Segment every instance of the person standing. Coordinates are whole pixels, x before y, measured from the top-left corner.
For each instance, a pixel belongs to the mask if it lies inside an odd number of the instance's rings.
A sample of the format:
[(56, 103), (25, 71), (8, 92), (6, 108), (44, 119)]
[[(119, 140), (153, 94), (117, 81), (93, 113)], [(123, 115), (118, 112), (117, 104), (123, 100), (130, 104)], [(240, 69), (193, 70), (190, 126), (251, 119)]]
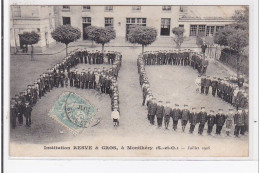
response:
[(185, 129), (185, 128), (190, 117), (190, 111), (188, 109), (188, 105), (184, 105), (184, 110), (182, 112), (181, 118), (182, 130), (184, 133)]
[(201, 94), (204, 94), (204, 91), (206, 83), (206, 77), (205, 76), (201, 76)]
[(208, 75), (205, 81), (205, 94), (208, 95), (209, 89), (209, 88), (211, 85), (210, 75), (209, 77)]
[(114, 127), (115, 127), (119, 126), (119, 122), (120, 116), (118, 111), (116, 108), (112, 111), (111, 116), (112, 121), (113, 119)]
[(204, 128), (206, 121), (207, 116), (207, 112), (205, 111), (205, 107), (201, 107), (201, 111), (198, 115), (198, 121), (199, 125), (198, 134), (202, 135), (203, 133)]
[(248, 109), (244, 109), (243, 112), (244, 118), (245, 120), (244, 121), (243, 134), (249, 131), (249, 114)]
[(206, 43), (204, 41), (203, 44), (201, 46), (202, 53), (205, 60), (205, 54), (207, 47)]
[(177, 130), (178, 122), (180, 118), (180, 112), (179, 105), (177, 104), (175, 104), (175, 107), (172, 111), (173, 126), (174, 131), (176, 131)]
[(217, 81), (216, 77), (213, 77), (213, 79), (211, 81), (212, 92), (212, 96), (215, 96), (217, 88), (218, 81)]
[(222, 131), (223, 126), (225, 123), (226, 117), (223, 113), (223, 109), (219, 109), (219, 112), (216, 116), (216, 134), (219, 135), (221, 134), (221, 129)]
[(164, 112), (164, 107), (161, 100), (160, 102), (159, 100), (159, 104), (157, 106), (156, 112), (157, 122), (158, 128), (162, 127), (162, 124)]
[(32, 108), (29, 104), (29, 102), (26, 102), (25, 105), (24, 111), (24, 115), (26, 119), (26, 126), (30, 127), (31, 123), (31, 116)]
[(18, 114), (17, 114), (19, 125), (22, 125), (23, 123), (24, 108), (24, 105), (22, 101), (20, 100), (18, 100), (17, 109)]
[(242, 127), (243, 129), (245, 119), (244, 118), (243, 113), (241, 108), (239, 108), (237, 113), (235, 114), (234, 119), (235, 129), (234, 134), (237, 138), (239, 135), (239, 134), (244, 135), (243, 132)]
[(150, 103), (148, 109), (150, 109), (150, 124), (153, 125), (154, 125), (154, 121), (157, 109), (157, 103), (155, 102), (156, 98), (153, 98), (151, 102), (151, 105)]
[(227, 136), (230, 136), (231, 128), (233, 127), (233, 123), (234, 115), (233, 109), (229, 109), (229, 113), (227, 114), (226, 121), (226, 132)]
[(170, 102), (168, 101), (167, 100), (166, 105), (164, 109), (164, 119), (165, 129), (169, 130), (168, 129), (168, 126), (169, 124), (172, 111), (171, 107), (170, 106)]
[(207, 117), (207, 121), (208, 127), (207, 134), (210, 135), (211, 135), (213, 128), (213, 127), (216, 122), (216, 118), (213, 110), (210, 110), (210, 112), (208, 116)]
[(193, 132), (197, 123), (197, 117), (198, 115), (196, 111), (196, 108), (192, 108), (192, 112), (191, 112), (189, 121), (190, 123), (190, 129), (189, 131), (192, 135), (193, 133)]
[(10, 110), (10, 114), (11, 126), (14, 130), (16, 126), (17, 111), (17, 109), (15, 103), (11, 103)]

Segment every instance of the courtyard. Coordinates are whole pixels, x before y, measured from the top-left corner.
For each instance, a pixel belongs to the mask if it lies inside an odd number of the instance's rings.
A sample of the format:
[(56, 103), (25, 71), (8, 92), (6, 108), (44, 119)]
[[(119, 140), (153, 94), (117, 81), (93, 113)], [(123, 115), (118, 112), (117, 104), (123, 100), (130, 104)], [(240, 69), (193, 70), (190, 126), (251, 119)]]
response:
[[(165, 145), (177, 145), (183, 147), (188, 147), (186, 145), (211, 146), (212, 150), (204, 153), (199, 152), (185, 153), (190, 156), (206, 155), (204, 156), (222, 156), (223, 152), (227, 156), (231, 153), (235, 156), (247, 155), (248, 151), (248, 136), (243, 136), (239, 138), (230, 137), (226, 137), (223, 131), (221, 136), (207, 136), (205, 132), (203, 136), (198, 136), (196, 127), (194, 135), (188, 134), (188, 128), (185, 133), (178, 131), (159, 129), (155, 126), (151, 126), (147, 119), (147, 110), (142, 104), (142, 92), (139, 83), (139, 79), (136, 64), (137, 57), (141, 52), (141, 47), (106, 47), (105, 51), (118, 51), (122, 53), (122, 65), (119, 74), (118, 82), (120, 107), (120, 125), (117, 129), (113, 127), (111, 118), (110, 99), (108, 95), (100, 94), (93, 90), (86, 90), (71, 88), (56, 88), (49, 93), (44, 97), (33, 107), (31, 128), (20, 126), (10, 132), (10, 136), (11, 146), (11, 153), (15, 156), (19, 156), (18, 150), (32, 145), (30, 155), (37, 156), (37, 152), (33, 152), (40, 148), (39, 144), (46, 144), (72, 145), (77, 141), (77, 145), (95, 145), (100, 143), (118, 145), (143, 145), (141, 144), (159, 145), (162, 139)], [(214, 109), (220, 108), (227, 109), (231, 106), (221, 100), (210, 95), (202, 95), (196, 92), (195, 80), (198, 75), (196, 71), (189, 67), (165, 66), (151, 66), (146, 68), (147, 73), (154, 95), (159, 99), (163, 99), (177, 103), (182, 104), (186, 103), (199, 109), (202, 106)], [(86, 99), (98, 108), (98, 112), (95, 118), (100, 118), (100, 123), (92, 127), (86, 128), (82, 134), (75, 136), (62, 126), (48, 116), (48, 113), (59, 96), (66, 91), (70, 91), (75, 93)], [(56, 63), (61, 61), (66, 53), (62, 52), (54, 55), (35, 55), (35, 61), (30, 61), (30, 56), (26, 55), (11, 55), (10, 62), (11, 67), (10, 76), (10, 94), (12, 98), (17, 93), (26, 89), (27, 84), (31, 84), (41, 74)], [(219, 77), (229, 76), (229, 72), (217, 65), (214, 60), (210, 60), (207, 72), (207, 75)], [(100, 152), (83, 152), (79, 153), (67, 152), (68, 156), (105, 156)], [(183, 156), (186, 154), (181, 151), (162, 151), (162, 156)], [(47, 156), (59, 156), (58, 152), (48, 151), (43, 154)], [(115, 153), (109, 151), (106, 156), (113, 155), (124, 156), (123, 151)], [(148, 47), (144, 50), (159, 50), (163, 47)], [(80, 69), (89, 67), (89, 65), (80, 64), (77, 68)], [(146, 154), (141, 152), (134, 152), (128, 156), (138, 156), (138, 154)], [(89, 48), (89, 50), (100, 50), (100, 47)], [(15, 147), (19, 144), (19, 149)], [(166, 49), (174, 49), (170, 47)], [(80, 47), (87, 47), (86, 45)]]

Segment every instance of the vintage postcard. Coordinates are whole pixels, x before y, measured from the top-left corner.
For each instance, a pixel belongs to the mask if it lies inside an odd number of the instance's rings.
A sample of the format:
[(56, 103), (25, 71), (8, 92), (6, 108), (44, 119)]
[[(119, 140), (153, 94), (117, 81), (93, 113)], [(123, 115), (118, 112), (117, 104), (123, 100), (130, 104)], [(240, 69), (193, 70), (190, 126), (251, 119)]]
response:
[(10, 48), (10, 95), (8, 111), (9, 156), (17, 158), (69, 157), (98, 158), (112, 157), (145, 158), (233, 158), (246, 159), (250, 157), (250, 151), (255, 115), (257, 108), (251, 105), (257, 104), (249, 98), (254, 95), (251, 86), (257, 85), (257, 80), (252, 81), (250, 72), (255, 58), (251, 53), (249, 37), (251, 37), (250, 12), (251, 6), (247, 5), (158, 5), (92, 5), (86, 4), (68, 5), (64, 3), (60, 5), (28, 5), (10, 4), (9, 28)]

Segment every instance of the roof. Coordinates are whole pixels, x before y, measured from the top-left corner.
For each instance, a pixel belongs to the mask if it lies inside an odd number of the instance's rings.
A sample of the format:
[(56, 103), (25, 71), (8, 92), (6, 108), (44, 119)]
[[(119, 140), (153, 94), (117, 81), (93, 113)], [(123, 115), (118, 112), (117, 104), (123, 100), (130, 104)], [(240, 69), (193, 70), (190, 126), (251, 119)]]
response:
[(242, 9), (242, 6), (187, 6), (187, 12), (181, 16), (180, 17), (181, 20), (221, 20), (232, 20), (232, 17), (236, 10), (238, 10)]

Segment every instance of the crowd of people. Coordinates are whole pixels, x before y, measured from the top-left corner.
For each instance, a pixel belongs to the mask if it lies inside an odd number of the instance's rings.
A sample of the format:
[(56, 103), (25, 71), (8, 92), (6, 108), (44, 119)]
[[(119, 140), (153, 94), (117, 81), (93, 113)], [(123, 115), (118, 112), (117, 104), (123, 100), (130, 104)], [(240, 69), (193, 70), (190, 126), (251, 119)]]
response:
[(179, 120), (181, 121), (182, 131), (185, 132), (186, 125), (189, 123), (190, 125), (189, 132), (192, 134), (194, 131), (196, 125), (198, 124), (198, 134), (202, 135), (206, 124), (208, 126), (207, 130), (207, 134), (211, 135), (214, 126), (216, 126), (216, 135), (220, 135), (224, 126), (227, 136), (231, 136), (231, 131), (234, 130), (234, 136), (244, 135), (248, 130), (249, 116), (248, 109), (246, 108), (239, 107), (238, 110), (229, 109), (228, 111), (223, 111), (223, 109), (213, 110), (206, 110), (204, 106), (199, 110), (194, 107), (190, 107), (187, 105), (183, 105), (183, 107), (177, 104), (172, 104), (168, 101), (164, 103), (163, 101), (157, 100), (153, 95), (148, 79), (145, 69), (145, 65), (147, 65), (147, 57), (152, 56), (146, 53), (143, 55), (139, 55), (137, 61), (137, 67), (139, 76), (139, 80), (142, 90), (143, 96), (142, 105), (147, 107), (148, 112), (147, 117), (148, 121), (154, 126), (156, 117), (157, 125), (160, 129), (164, 123), (165, 129), (169, 129), (169, 125), (171, 118), (172, 120), (173, 128), (176, 132)]
[[(76, 49), (68, 54), (68, 56), (63, 59), (62, 62), (57, 64), (53, 67), (49, 69), (40, 76), (32, 85), (28, 85), (26, 90), (15, 95), (15, 98), (11, 98), (10, 115), (11, 127), (15, 129), (18, 120), (18, 124), (21, 125), (23, 124), (23, 119), (25, 116), (26, 122), (26, 126), (30, 127), (31, 123), (31, 116), (32, 108), (37, 102), (42, 97), (49, 92), (54, 88), (65, 87), (73, 87), (85, 89), (95, 89), (101, 93), (105, 93), (110, 95), (111, 99), (111, 107), (112, 111), (119, 111), (119, 96), (117, 80), (119, 70), (121, 66), (122, 56), (119, 52), (108, 52), (103, 54), (98, 51), (93, 51), (91, 52), (86, 49)], [(76, 67), (79, 63), (90, 64), (110, 64), (113, 66), (110, 68), (105, 68), (83, 69), (80, 73)]]
[(244, 78), (243, 80), (242, 76), (237, 79), (235, 76), (227, 77), (224, 78), (224, 79), (213, 77), (202, 75), (204, 76), (199, 76), (197, 83), (199, 83), (200, 87), (200, 90), (201, 94), (209, 94), (209, 90), (211, 87), (211, 91), (213, 96), (217, 95), (218, 97), (222, 99), (226, 102), (234, 106), (238, 110), (239, 107), (244, 108), (248, 108), (248, 95), (244, 87), (243, 88), (244, 82)]
[(194, 69), (195, 69), (201, 74), (205, 74), (208, 64), (208, 60), (205, 59), (203, 55), (203, 54), (195, 52), (192, 51), (188, 49), (189, 50), (184, 49), (186, 50), (175, 51), (177, 50), (159, 51), (150, 51), (144, 52), (143, 56), (144, 64), (147, 65), (173, 65), (190, 66)]

